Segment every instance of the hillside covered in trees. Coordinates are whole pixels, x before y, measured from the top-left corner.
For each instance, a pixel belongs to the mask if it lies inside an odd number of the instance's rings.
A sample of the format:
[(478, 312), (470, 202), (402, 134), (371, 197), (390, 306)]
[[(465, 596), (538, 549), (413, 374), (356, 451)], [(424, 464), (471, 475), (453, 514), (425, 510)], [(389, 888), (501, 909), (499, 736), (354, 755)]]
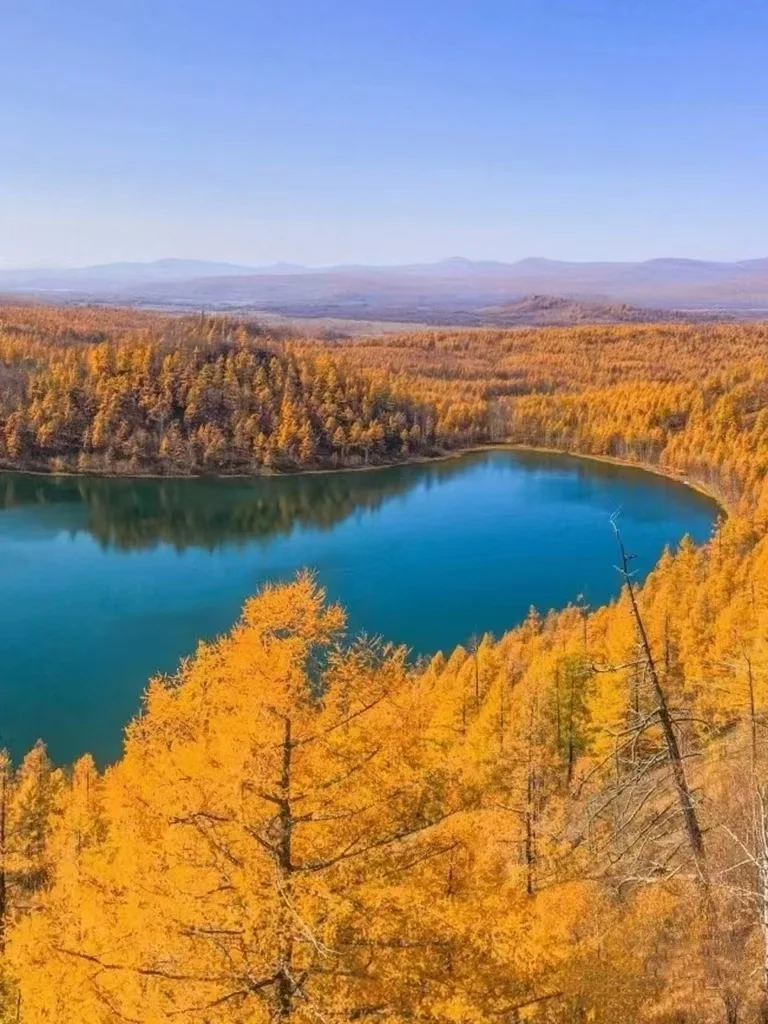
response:
[[(296, 341), (290, 359), (327, 364), (364, 390), (381, 380), (410, 407), (429, 408), (436, 436), (458, 445), (501, 438), (642, 462), (700, 482), (720, 495), (731, 513), (703, 549), (688, 543), (665, 555), (641, 589), (632, 580), (631, 537), (616, 539), (623, 594), (608, 607), (530, 614), (523, 626), (414, 665), (402, 650), (345, 636), (343, 615), (306, 576), (254, 596), (228, 636), (201, 648), (173, 677), (152, 680), (141, 713), (127, 730), (123, 758), (103, 773), (86, 757), (73, 766), (52, 766), (39, 744), (18, 767), (0, 760), (0, 936), (5, 1020), (22, 1024), (373, 1022), (377, 1024), (763, 1024), (768, 1018), (768, 457), (766, 326), (660, 326), (507, 332), (442, 332), (354, 342)], [(109, 345), (125, 343), (117, 311)], [(71, 343), (86, 353), (105, 342), (95, 338)]]
[[(746, 499), (750, 513), (760, 503), (768, 462), (768, 324), (747, 325), (699, 325), (661, 324), (630, 326), (427, 332), (334, 343), (331, 351), (342, 352), (350, 365), (392, 375), (434, 409), (438, 435), (460, 445), (504, 441), (609, 457), (661, 468), (665, 472), (698, 482), (734, 506)], [(317, 342), (314, 347), (328, 348), (328, 342)]]
[(223, 317), (178, 317), (117, 309), (0, 306), (0, 464), (7, 467), (129, 474), (224, 474), (373, 465), (488, 443), (511, 442), (556, 448), (660, 466), (666, 472), (693, 478), (731, 502), (760, 488), (767, 468), (768, 327), (764, 324), (666, 324), (501, 330), (451, 330), (337, 340), (285, 337), (249, 321)]
[(70, 321), (66, 314), (0, 308), (0, 464), (22, 468), (113, 473), (255, 473), (265, 470), (348, 466), (393, 461), (435, 449), (434, 424), (428, 410), (393, 393), (383, 376), (348, 373), (327, 356), (299, 355), (251, 325), (220, 318), (137, 318), (131, 329), (123, 330), (124, 317), (85, 311)]

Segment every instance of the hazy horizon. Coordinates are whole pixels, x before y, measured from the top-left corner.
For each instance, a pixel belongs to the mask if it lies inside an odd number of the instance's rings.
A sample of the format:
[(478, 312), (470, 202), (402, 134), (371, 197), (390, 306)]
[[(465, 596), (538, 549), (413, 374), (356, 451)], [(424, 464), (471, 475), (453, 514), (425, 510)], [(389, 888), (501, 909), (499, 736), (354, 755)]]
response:
[(509, 260), (467, 257), (460, 255), (443, 256), (433, 260), (404, 260), (396, 262), (355, 262), (310, 264), (296, 260), (282, 260), (265, 263), (245, 263), (228, 259), (213, 259), (205, 256), (193, 255), (186, 256), (170, 255), (146, 259), (119, 259), (87, 264), (54, 264), (20, 265), (0, 264), (0, 272), (55, 272), (84, 271), (124, 266), (148, 267), (165, 264), (205, 264), (242, 270), (263, 271), (280, 268), (319, 273), (350, 269), (397, 269), (420, 266), (433, 267), (454, 262), (476, 265), (489, 264), (512, 267), (525, 262), (554, 264), (583, 265), (630, 266), (644, 263), (665, 262), (729, 264), (735, 265), (768, 260), (768, 242), (763, 253), (741, 258), (729, 259), (707, 259), (673, 253), (657, 255), (637, 260), (623, 259), (566, 260), (555, 256), (529, 255)]

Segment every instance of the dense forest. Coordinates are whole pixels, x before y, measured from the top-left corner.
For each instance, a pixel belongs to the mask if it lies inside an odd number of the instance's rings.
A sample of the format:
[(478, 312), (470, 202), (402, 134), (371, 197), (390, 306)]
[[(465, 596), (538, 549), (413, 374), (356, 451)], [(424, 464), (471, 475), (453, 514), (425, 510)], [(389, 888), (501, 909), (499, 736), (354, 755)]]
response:
[(394, 337), (362, 338), (333, 346), (351, 365), (399, 378), (419, 400), (433, 404), (438, 434), (456, 444), (507, 441), (610, 457), (660, 467), (666, 472), (695, 480), (728, 502), (737, 503), (745, 496), (758, 503), (768, 462), (768, 324), (750, 324), (584, 326), (568, 328), (423, 332)]
[[(229, 635), (199, 648), (174, 677), (153, 679), (118, 763), (100, 773), (88, 756), (73, 766), (52, 766), (40, 744), (17, 766), (0, 760), (0, 938), (4, 1019), (21, 1024), (348, 1022), (459, 1024), (766, 1024), (768, 1011), (768, 502), (767, 326), (660, 326), (429, 333), (345, 342), (233, 338), (234, 351), (272, 345), (282, 368), (329, 367), (357, 395), (385, 386), (389, 399), (430, 418), (434, 438), (457, 444), (506, 439), (641, 462), (701, 483), (719, 495), (730, 511), (708, 544), (666, 553), (641, 589), (632, 578), (631, 537), (616, 536), (622, 594), (611, 606), (531, 614), (519, 628), (413, 665), (399, 649), (346, 636), (343, 615), (307, 575), (252, 597)], [(16, 412), (32, 415), (35, 375), (57, 378), (70, 358), (75, 381), (94, 355), (142, 348), (134, 332), (173, 332), (152, 314), (139, 327), (119, 311), (76, 312), (67, 337), (64, 313), (4, 311), (4, 396), (16, 392)]]
[(101, 329), (87, 319), (78, 327), (22, 314), (18, 322), (12, 309), (0, 310), (0, 463), (7, 466), (62, 471), (125, 473), (256, 473), (263, 470), (347, 466), (395, 461), (435, 449), (434, 423), (429, 409), (394, 394), (383, 376), (348, 372), (327, 356), (295, 355), (287, 344), (265, 336), (258, 327), (222, 318), (154, 318), (130, 331), (113, 330), (108, 317)]

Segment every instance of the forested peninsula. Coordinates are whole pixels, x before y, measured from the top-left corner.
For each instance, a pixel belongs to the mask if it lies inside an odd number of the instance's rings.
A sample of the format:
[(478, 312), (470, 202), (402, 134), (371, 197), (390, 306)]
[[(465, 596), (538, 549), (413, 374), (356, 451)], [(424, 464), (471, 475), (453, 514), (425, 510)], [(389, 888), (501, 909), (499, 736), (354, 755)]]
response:
[(731, 512), (706, 545), (667, 552), (641, 588), (632, 575), (631, 538), (616, 537), (622, 596), (606, 607), (532, 611), (522, 626), (413, 665), (401, 648), (345, 635), (343, 614), (307, 574), (253, 596), (229, 634), (200, 648), (172, 677), (153, 679), (116, 764), (101, 772), (87, 755), (74, 765), (51, 765), (42, 742), (18, 766), (0, 758), (0, 953), (3, 1020), (20, 1024), (351, 1022), (462, 1024), (764, 1024), (768, 1006), (768, 326), (662, 324), (504, 331), (425, 331), (373, 339), (276, 338), (232, 319), (173, 318), (127, 311), (0, 306), (0, 432), (5, 466), (124, 472), (202, 472), (363, 464), (504, 440), (638, 462), (698, 482), (720, 496)]

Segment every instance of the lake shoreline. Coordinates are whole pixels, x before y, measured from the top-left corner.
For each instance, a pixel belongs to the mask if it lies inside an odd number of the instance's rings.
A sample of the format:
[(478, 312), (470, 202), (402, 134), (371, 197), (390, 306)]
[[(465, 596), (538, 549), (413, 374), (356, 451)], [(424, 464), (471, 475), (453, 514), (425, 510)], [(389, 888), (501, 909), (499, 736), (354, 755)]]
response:
[(731, 515), (734, 511), (725, 497), (715, 490), (700, 481), (691, 479), (680, 473), (664, 470), (651, 463), (632, 461), (612, 456), (576, 452), (564, 449), (518, 443), (508, 443), (500, 446), (514, 450), (553, 454), (591, 461), (599, 462), (624, 468), (632, 468), (655, 475), (682, 485), (706, 497), (715, 503), (726, 517)]
[(477, 446), (430, 467), (424, 463), (381, 473), (253, 478), (226, 486), (225, 480), (113, 479), (10, 474), (0, 478), (0, 554), (4, 585), (0, 590), (0, 655), (9, 686), (3, 721), (3, 741), (21, 758), (41, 734), (49, 740), (56, 763), (69, 763), (89, 749), (101, 765), (113, 762), (124, 725), (135, 714), (147, 679), (170, 673), (204, 640), (211, 641), (239, 621), (245, 601), (269, 582), (288, 580), (305, 567), (315, 571), (319, 585), (347, 611), (347, 637), (379, 637), (409, 650), (409, 665), (488, 633), (499, 637), (526, 619), (532, 605), (545, 612), (566, 607), (580, 596), (594, 609), (612, 601), (620, 590), (609, 516), (623, 508), (623, 528), (632, 541), (639, 581), (644, 580), (666, 547), (674, 551), (686, 534), (698, 545), (706, 544), (721, 513), (714, 502), (661, 477), (505, 444)]
[(188, 480), (235, 481), (277, 479), (305, 476), (375, 471), (456, 460), (468, 455), (503, 450), (550, 454), (588, 461), (593, 461), (653, 474), (680, 484), (712, 500), (726, 518), (734, 512), (731, 504), (722, 494), (700, 481), (691, 479), (682, 474), (662, 469), (654, 464), (593, 453), (584, 453), (562, 448), (509, 441), (500, 441), (468, 446), (441, 452), (432, 456), (417, 456), (399, 461), (353, 466), (321, 467), (281, 471), (268, 469), (257, 473), (197, 473), (181, 474), (100, 472), (96, 471), (80, 472), (72, 470), (33, 469), (9, 465), (0, 465), (0, 474), (18, 473), (45, 478), (55, 477), (118, 480)]

